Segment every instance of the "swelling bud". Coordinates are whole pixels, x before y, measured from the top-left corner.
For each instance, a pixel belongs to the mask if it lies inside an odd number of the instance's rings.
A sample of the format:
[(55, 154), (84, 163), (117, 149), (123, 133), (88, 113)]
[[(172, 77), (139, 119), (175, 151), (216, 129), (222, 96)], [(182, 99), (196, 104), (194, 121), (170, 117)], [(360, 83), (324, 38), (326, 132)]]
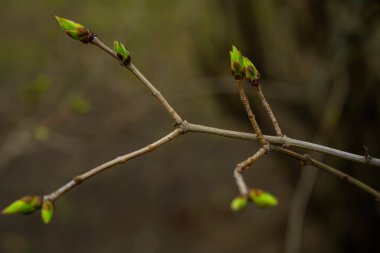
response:
[(97, 36), (88, 29), (82, 25), (74, 22), (70, 20), (56, 16), (55, 17), (56, 19), (62, 28), (66, 33), (67, 35), (76, 40), (78, 40), (86, 44), (92, 42), (92, 40)]
[(40, 196), (25, 196), (21, 198), (10, 204), (9, 206), (2, 210), (2, 214), (4, 215), (15, 214), (29, 214), (40, 208), (42, 204), (42, 197)]
[(245, 75), (246, 78), (248, 82), (252, 83), (251, 84), (256, 86), (256, 85), (260, 84), (260, 79), (261, 75), (252, 62), (246, 57), (244, 57)]
[(259, 189), (253, 189), (249, 192), (249, 196), (253, 203), (257, 205), (258, 207), (265, 208), (276, 206), (278, 203), (278, 202), (277, 198), (273, 195), (269, 193)]
[(245, 197), (243, 196), (240, 196), (236, 197), (236, 198), (232, 200), (231, 205), (231, 210), (235, 211), (236, 212), (241, 210), (247, 205), (248, 201), (249, 200)]
[(48, 200), (47, 200), (43, 202), (41, 210), (41, 217), (44, 223), (46, 224), (50, 223), (51, 220), (53, 216), (54, 210), (54, 205), (52, 201)]
[(131, 60), (130, 54), (129, 52), (121, 42), (115, 41), (114, 42), (114, 50), (116, 53), (117, 57), (119, 60), (121, 64), (121, 65), (126, 66), (130, 64)]
[(244, 59), (240, 51), (234, 46), (232, 46), (232, 50), (228, 52), (230, 53), (230, 58), (231, 64), (230, 62), (231, 71), (234, 76), (236, 80), (241, 80), (243, 79), (245, 74)]

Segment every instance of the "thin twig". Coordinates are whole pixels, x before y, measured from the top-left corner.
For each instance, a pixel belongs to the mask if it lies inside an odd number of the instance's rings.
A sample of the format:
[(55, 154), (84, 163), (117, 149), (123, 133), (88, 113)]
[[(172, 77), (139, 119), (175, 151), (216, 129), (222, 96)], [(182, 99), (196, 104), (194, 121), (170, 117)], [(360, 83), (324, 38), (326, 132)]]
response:
[(177, 137), (181, 135), (182, 131), (182, 128), (177, 128), (167, 135), (153, 143), (152, 143), (145, 147), (135, 151), (122, 156), (116, 158), (100, 165), (80, 175), (76, 176), (70, 181), (66, 184), (55, 191), (49, 194), (44, 196), (44, 199), (54, 201), (63, 194), (78, 185), (92, 177), (104, 171), (117, 165), (123, 164), (130, 160), (148, 153), (167, 143)]
[[(287, 147), (296, 147), (325, 154), (350, 161), (373, 166), (380, 167), (380, 159), (378, 158), (371, 157), (371, 160), (368, 161), (365, 156), (355, 154), (340, 150), (317, 144), (299, 140), (291, 138), (287, 136), (279, 136), (263, 135), (266, 141), (272, 144), (279, 144), (283, 145)], [(197, 124), (187, 123), (186, 127), (188, 131), (194, 132), (198, 132), (216, 135), (226, 137), (239, 139), (252, 140), (257, 140), (256, 134), (249, 133), (229, 130), (211, 127)]]
[(144, 83), (147, 88), (151, 91), (152, 95), (156, 97), (166, 109), (174, 120), (175, 120), (176, 124), (176, 125), (180, 125), (183, 121), (181, 117), (178, 114), (173, 108), (162, 95), (149, 81), (150, 80), (146, 79), (144, 75), (131, 63), (131, 64), (127, 66), (130, 71), (141, 81)]
[[(284, 136), (274, 136), (264, 135), (264, 140), (274, 144), (281, 144), (290, 147), (292, 146), (318, 152), (332, 156), (359, 163), (380, 167), (380, 159), (373, 157), (369, 160), (364, 156), (354, 154), (317, 144), (299, 140)], [(221, 129), (205, 126), (187, 123), (189, 131), (206, 133), (228, 137), (241, 139), (256, 140), (258, 139), (255, 134), (246, 133), (228, 130)], [(157, 95), (157, 97), (179, 126), (183, 120), (175, 111), (166, 100), (148, 80), (133, 66), (130, 70), (137, 76), (139, 80), (143, 82), (152, 93)], [(106, 52), (119, 61), (114, 51), (105, 45), (96, 36), (92, 43)], [(247, 98), (243, 89), (243, 97)], [(133, 70), (137, 70), (137, 72), (133, 72)]]
[(246, 95), (242, 85), (241, 80), (237, 80), (236, 82), (239, 92), (241, 101), (247, 113), (249, 119), (260, 143), (263, 146), (267, 144), (267, 142), (264, 138), (260, 128), (257, 122), (254, 114), (250, 106), (249, 101)]
[[(77, 176), (72, 180), (57, 190), (43, 198), (53, 201), (63, 194), (81, 183), (97, 174), (117, 165), (125, 163), (129, 160), (143, 155), (150, 152), (182, 134), (189, 132), (196, 132), (207, 133), (227, 137), (254, 140), (258, 139), (263, 147), (254, 155), (243, 162), (238, 164), (235, 171), (240, 172), (246, 168), (269, 151), (268, 146), (269, 143), (282, 144), (287, 147), (294, 146), (316, 151), (349, 160), (376, 166), (380, 166), (380, 159), (374, 158), (370, 160), (363, 156), (356, 155), (316, 144), (297, 140), (284, 136), (264, 136), (259, 127), (250, 106), (240, 81), (237, 84), (242, 102), (246, 110), (256, 134), (252, 134), (214, 128), (206, 126), (192, 124), (185, 121), (180, 117), (161, 94), (138, 70), (133, 64), (125, 65), (151, 92), (156, 97), (169, 113), (176, 123), (177, 127), (176, 129), (161, 139), (143, 148), (112, 160), (96, 167), (81, 175)], [(329, 166), (307, 157), (301, 155), (285, 148), (274, 146), (275, 150), (277, 150), (304, 161), (309, 162), (315, 166), (330, 172), (365, 190), (378, 198), (378, 192), (361, 182)], [(115, 52), (95, 37), (91, 43), (97, 46), (109, 54), (116, 59), (119, 60)], [(241, 191), (247, 192), (246, 187), (239, 186)], [(265, 97), (262, 101), (266, 102)], [(270, 116), (274, 113), (268, 113)], [(277, 135), (279, 133), (276, 128)]]
[(288, 149), (277, 146), (272, 146), (271, 149), (285, 154), (289, 156), (297, 159), (327, 172), (338, 177), (339, 178), (352, 184), (373, 196), (374, 196), (376, 201), (380, 201), (380, 192), (374, 189), (363, 182), (352, 177), (345, 173), (344, 173), (333, 167), (323, 163), (311, 158), (309, 155), (302, 155), (298, 153)]
[[(196, 125), (183, 121), (183, 123), (170, 133), (159, 140), (143, 148), (122, 156), (116, 158), (100, 165), (78, 176), (57, 190), (49, 194), (44, 196), (44, 198), (54, 201), (62, 195), (76, 186), (101, 172), (111, 168), (117, 165), (123, 164), (132, 159), (146, 154), (167, 143), (173, 139), (181, 135), (190, 132), (197, 132), (213, 134), (220, 136), (254, 140), (256, 139), (255, 135), (241, 132), (237, 132), (212, 128), (206, 126)], [(312, 159), (306, 157), (290, 150), (273, 145), (271, 149), (282, 152), (305, 162), (309, 162), (314, 166), (329, 172), (365, 190), (374, 196), (379, 197), (378, 192), (367, 185), (329, 166)]]
[(244, 196), (248, 194), (248, 188), (246, 185), (245, 181), (244, 181), (242, 173), (246, 170), (256, 161), (263, 156), (268, 153), (268, 149), (264, 148), (266, 147), (261, 147), (256, 153), (237, 165), (236, 166), (234, 170), (234, 176), (240, 192), (240, 194)]
[[(181, 124), (183, 120), (182, 119), (179, 115), (168, 102), (162, 95), (149, 81), (144, 75), (142, 75), (140, 71), (131, 63), (129, 65), (125, 65), (125, 67), (131, 71), (150, 91), (153, 96), (156, 97), (168, 112), (174, 120), (176, 122), (176, 126)], [(96, 46), (103, 50), (109, 54), (117, 60), (120, 61), (117, 56), (115, 52), (103, 43), (102, 43), (96, 36), (91, 43)]]
[(283, 136), (283, 134), (277, 121), (273, 113), (269, 104), (265, 98), (261, 88), (261, 84), (260, 83), (254, 86), (257, 88), (257, 89), (259, 97), (262, 103), (262, 104), (271, 120), (276, 132), (277, 136)]

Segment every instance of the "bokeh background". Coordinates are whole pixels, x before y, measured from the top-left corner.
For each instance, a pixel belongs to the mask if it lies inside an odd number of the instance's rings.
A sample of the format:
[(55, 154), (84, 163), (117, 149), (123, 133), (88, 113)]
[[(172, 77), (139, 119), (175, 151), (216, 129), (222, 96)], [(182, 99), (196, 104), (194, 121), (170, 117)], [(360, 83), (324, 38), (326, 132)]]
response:
[[(58, 15), (82, 23), (97, 33), (100, 39), (109, 45), (116, 39), (126, 44), (131, 52), (134, 63), (161, 91), (183, 117), (191, 122), (242, 131), (252, 131), (229, 71), (228, 49), (234, 44), (252, 59), (263, 75), (263, 89), (285, 133), (292, 137), (316, 142), (359, 154), (364, 154), (363, 144), (367, 146), (371, 156), (380, 157), (380, 94), (380, 2), (375, 0), (283, 1), (274, 0), (146, 1), (113, 0), (47, 1), (0, 0), (0, 207), (5, 206), (22, 195), (49, 193), (65, 183), (74, 176), (115, 157), (135, 150), (159, 138), (172, 130), (173, 124), (167, 114), (137, 79), (110, 57), (95, 47), (72, 40), (63, 33), (53, 16)], [(230, 200), (238, 194), (231, 172), (236, 164), (257, 150), (257, 143), (198, 134), (188, 134), (149, 154), (97, 176), (59, 199), (53, 222), (47, 226), (41, 222), (39, 215), (0, 217), (0, 253), (46, 252), (125, 252), (148, 253), (173, 252), (255, 252), (259, 253), (286, 252), (380, 252), (380, 207), (368, 194), (328, 174), (318, 173), (289, 158), (273, 152), (261, 160), (245, 175), (250, 186), (264, 188), (279, 197), (280, 206), (265, 211), (251, 206), (239, 213), (229, 211)], [(332, 158), (316, 156), (380, 190), (380, 171), (376, 168)], [(247, 83), (246, 88), (264, 133), (270, 134), (274, 132), (252, 88)], [(288, 223), (290, 213), (294, 213), (293, 226), (305, 218), (301, 237), (291, 235)]]

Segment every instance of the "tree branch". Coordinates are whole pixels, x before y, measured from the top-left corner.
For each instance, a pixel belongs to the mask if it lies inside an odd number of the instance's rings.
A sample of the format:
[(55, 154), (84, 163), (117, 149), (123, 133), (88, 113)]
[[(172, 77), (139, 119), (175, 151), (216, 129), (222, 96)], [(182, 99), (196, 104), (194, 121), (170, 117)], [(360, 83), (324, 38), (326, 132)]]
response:
[[(176, 125), (180, 125), (181, 124), (183, 120), (182, 119), (179, 115), (162, 95), (138, 69), (131, 63), (127, 65), (121, 65), (123, 66), (130, 70), (141, 82), (148, 88), (153, 96), (156, 97), (168, 112), (173, 119), (176, 123)], [(96, 46), (103, 50), (109, 54), (114, 58), (119, 61), (120, 61), (116, 53), (102, 42), (96, 37), (92, 40), (92, 42), (91, 43)]]
[[(340, 150), (317, 144), (309, 142), (299, 140), (291, 138), (287, 136), (279, 136), (263, 135), (268, 142), (272, 144), (279, 144), (283, 145), (287, 147), (296, 147), (325, 154), (350, 161), (373, 166), (380, 167), (380, 159), (372, 157), (370, 160), (365, 156), (354, 154)], [(197, 132), (211, 134), (226, 137), (239, 139), (252, 140), (257, 140), (256, 134), (249, 133), (229, 130), (200, 125), (195, 124), (187, 123), (186, 129), (191, 132)]]
[(297, 159), (307, 164), (309, 164), (315, 167), (325, 171), (329, 173), (338, 177), (339, 178), (352, 184), (373, 196), (374, 196), (376, 201), (380, 201), (380, 192), (374, 189), (363, 182), (352, 177), (345, 173), (344, 173), (333, 167), (323, 163), (311, 158), (310, 155), (304, 154), (306, 155), (302, 155), (296, 152), (292, 151), (288, 149), (277, 146), (272, 146), (272, 150), (278, 151), (285, 154), (289, 156)]
[(234, 170), (234, 176), (240, 192), (242, 196), (246, 196), (248, 193), (248, 188), (245, 183), (243, 177), (242, 173), (246, 170), (256, 161), (268, 153), (268, 149), (264, 147), (261, 147), (255, 154), (249, 157), (241, 163), (237, 164)]
[(259, 97), (262, 103), (262, 104), (271, 120), (274, 127), (277, 135), (279, 136), (283, 136), (283, 134), (279, 125), (271, 109), (269, 104), (265, 98), (261, 88), (261, 84), (260, 83), (254, 86), (257, 88), (257, 89)]
[[(299, 140), (284, 136), (277, 136), (263, 135), (264, 140), (270, 142), (268, 143), (285, 145), (287, 148), (292, 146), (321, 153), (343, 159), (359, 163), (366, 164), (373, 166), (380, 167), (380, 159), (372, 157), (369, 160), (367, 156), (362, 156), (317, 144)], [(184, 121), (162, 95), (145, 77), (133, 64), (131, 64), (126, 66), (151, 92), (161, 103), (175, 121), (178, 126)], [(240, 139), (257, 140), (257, 136), (253, 134), (221, 129), (199, 125), (187, 123), (182, 126), (193, 132), (200, 132)], [(91, 43), (103, 50), (119, 61), (119, 60), (115, 52), (99, 40), (96, 36)], [(240, 97), (246, 98), (244, 90)], [(260, 95), (261, 88), (259, 89), (259, 97)], [(240, 93), (242, 89), (239, 88)]]
[(241, 80), (236, 80), (236, 82), (239, 92), (241, 101), (247, 113), (249, 119), (256, 134), (257, 138), (262, 146), (266, 145), (267, 143), (256, 120), (255, 116), (250, 106), (249, 101), (242, 86)]
[(60, 197), (63, 194), (78, 185), (92, 177), (100, 173), (117, 165), (123, 164), (130, 160), (148, 153), (167, 143), (172, 140), (181, 135), (182, 131), (182, 128), (177, 128), (167, 135), (153, 143), (150, 144), (145, 147), (135, 151), (122, 156), (116, 158), (100, 165), (80, 175), (76, 176), (70, 181), (66, 184), (55, 191), (49, 194), (44, 196), (44, 200), (49, 200), (53, 201)]

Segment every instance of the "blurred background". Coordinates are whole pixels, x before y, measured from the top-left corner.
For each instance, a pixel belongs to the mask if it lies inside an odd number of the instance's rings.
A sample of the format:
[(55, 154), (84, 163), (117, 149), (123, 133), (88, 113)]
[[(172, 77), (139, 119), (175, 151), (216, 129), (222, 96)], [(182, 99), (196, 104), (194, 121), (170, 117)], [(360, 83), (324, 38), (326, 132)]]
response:
[[(145, 146), (172, 130), (173, 123), (166, 113), (140, 82), (113, 59), (95, 47), (77, 42), (66, 36), (53, 17), (57, 15), (77, 21), (97, 33), (101, 40), (111, 46), (115, 39), (126, 44), (132, 55), (133, 62), (157, 87), (184, 118), (191, 122), (240, 131), (252, 131), (229, 70), (229, 49), (233, 43), (256, 64), (263, 76), (263, 89), (284, 132), (289, 136), (322, 144), (364, 155), (363, 144), (367, 147), (371, 156), (380, 157), (380, 121), (380, 2), (375, 0), (310, 0), (160, 1), (97, 0), (69, 1), (39, 1), (1, 0), (0, 21), (0, 206), (4, 207), (12, 201), (24, 195), (50, 193), (78, 174), (115, 157)], [(280, 154), (272, 153), (260, 160), (244, 175), (250, 186), (268, 190), (279, 198), (280, 206), (264, 211), (251, 205), (242, 212), (234, 213), (229, 210), (230, 201), (238, 194), (232, 174), (233, 166), (258, 150), (258, 143), (199, 134), (188, 134), (149, 154), (97, 176), (63, 196), (56, 203), (56, 210), (52, 223), (47, 226), (42, 223), (38, 212), (29, 216), (0, 216), (0, 252), (9, 253), (40, 252), (125, 252), (148, 253), (173, 252), (255, 252), (259, 253), (286, 252), (380, 252), (380, 209), (371, 196), (331, 175), (316, 171)], [(380, 172), (378, 168), (311, 154), (375, 187), (380, 190)], [(264, 133), (274, 134), (273, 128), (258, 101), (253, 88), (246, 84), (246, 88)]]

